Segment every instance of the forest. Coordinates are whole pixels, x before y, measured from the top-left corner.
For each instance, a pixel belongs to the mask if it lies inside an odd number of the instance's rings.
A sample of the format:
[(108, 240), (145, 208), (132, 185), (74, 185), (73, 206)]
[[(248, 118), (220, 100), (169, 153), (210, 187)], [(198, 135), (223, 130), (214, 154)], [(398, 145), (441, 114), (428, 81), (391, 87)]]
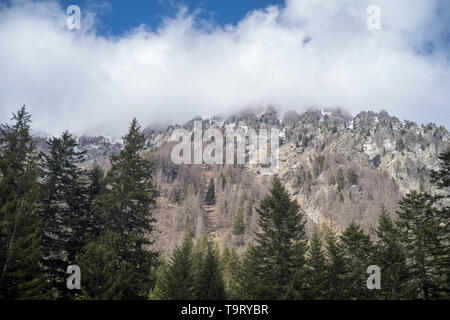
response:
[[(154, 248), (154, 211), (158, 194), (154, 181), (152, 162), (141, 157), (146, 137), (137, 120), (133, 119), (125, 136), (123, 148), (119, 154), (110, 156), (110, 169), (105, 173), (98, 165), (88, 170), (81, 166), (85, 159), (85, 152), (80, 151), (72, 134), (66, 131), (48, 140), (48, 152), (40, 152), (32, 135), (31, 118), (25, 107), (21, 107), (0, 129), (0, 300), (146, 300), (212, 300), (235, 299), (251, 300), (298, 299), (306, 300), (423, 299), (450, 299), (450, 149), (440, 154), (439, 163), (430, 174), (431, 192), (411, 190), (399, 201), (397, 212), (389, 212), (381, 207), (375, 237), (369, 236), (354, 222), (341, 232), (333, 225), (317, 225), (311, 237), (306, 236), (304, 213), (298, 203), (291, 198), (279, 177), (274, 177), (269, 191), (255, 207), (258, 217), (258, 229), (242, 258), (231, 248), (221, 248), (206, 234), (197, 241), (188, 229), (182, 244), (167, 257)], [(68, 289), (66, 281), (69, 275), (66, 271), (71, 264), (81, 269), (81, 289)], [(381, 269), (381, 289), (368, 289), (366, 281), (369, 275), (366, 271), (373, 264)], [(218, 181), (211, 179), (205, 195), (205, 204), (214, 205)], [(233, 228), (237, 234), (243, 229), (241, 215)]]

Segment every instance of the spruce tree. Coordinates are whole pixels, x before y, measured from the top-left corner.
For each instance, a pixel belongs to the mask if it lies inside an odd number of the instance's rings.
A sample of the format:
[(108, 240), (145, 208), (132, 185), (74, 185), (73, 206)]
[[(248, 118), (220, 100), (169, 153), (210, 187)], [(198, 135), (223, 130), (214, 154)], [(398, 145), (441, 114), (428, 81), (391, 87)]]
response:
[(265, 299), (264, 285), (261, 281), (263, 278), (263, 273), (264, 269), (260, 263), (262, 258), (261, 253), (254, 245), (248, 245), (244, 257), (242, 258), (241, 267), (236, 275), (235, 297), (234, 298), (244, 300), (248, 300)]
[(322, 237), (320, 231), (318, 227), (316, 227), (309, 242), (306, 261), (305, 274), (306, 290), (305, 298), (310, 299), (326, 299), (326, 292), (328, 287), (326, 281), (326, 261), (325, 254), (323, 248)]
[(203, 255), (203, 258), (198, 268), (197, 278), (195, 284), (196, 298), (200, 300), (222, 300), (226, 299), (225, 285), (224, 283), (221, 262), (218, 250), (212, 241), (207, 241), (206, 251)]
[(188, 232), (181, 246), (176, 248), (168, 264), (161, 273), (157, 280), (157, 287), (156, 298), (166, 300), (190, 300), (195, 299), (195, 288), (194, 284), (196, 279), (195, 275), (193, 255), (193, 247), (192, 236), (190, 232)]
[(241, 209), (239, 209), (236, 216), (234, 223), (233, 230), (233, 234), (236, 235), (241, 235), (244, 233), (245, 229), (244, 218), (243, 213)]
[(440, 283), (445, 276), (447, 264), (442, 260), (445, 260), (445, 248), (449, 245), (446, 242), (448, 238), (448, 226), (441, 223), (442, 221), (438, 211), (434, 209), (435, 199), (428, 194), (412, 191), (405, 196), (399, 203), (400, 209), (397, 213), (400, 218), (396, 225), (399, 227), (404, 245), (406, 257), (406, 265), (408, 269), (408, 277), (406, 283), (406, 292), (419, 299), (429, 299), (438, 298), (442, 295)]
[[(303, 213), (295, 200), (291, 200), (289, 195), (278, 177), (273, 179), (272, 186), (268, 195), (260, 202), (260, 206), (256, 209), (259, 214), (259, 219), (258, 224), (260, 231), (255, 234), (255, 247), (249, 253), (244, 263), (252, 267), (257, 266), (258, 270), (254, 273), (261, 285), (256, 287), (261, 291), (256, 293), (254, 298), (265, 299), (280, 299), (288, 297), (288, 292), (292, 292), (291, 288), (296, 275), (304, 266), (305, 237)], [(257, 261), (247, 261), (250, 259), (257, 259)]]
[(378, 240), (376, 244), (376, 252), (377, 260), (376, 264), (380, 267), (382, 275), (381, 291), (379, 296), (384, 299), (394, 299), (413, 298), (405, 295), (404, 288), (404, 283), (407, 275), (406, 262), (406, 258), (402, 242), (401, 241), (401, 235), (399, 230), (385, 209), (383, 208), (379, 217), (377, 232)]
[(133, 269), (123, 262), (118, 253), (122, 245), (122, 235), (110, 230), (104, 230), (96, 240), (90, 242), (82, 248), (81, 252), (76, 256), (76, 264), (80, 267), (81, 273), (81, 285), (82, 289), (80, 293), (77, 293), (77, 299), (96, 300), (121, 300), (134, 294), (133, 289), (135, 282)]
[[(95, 202), (95, 207), (104, 223), (101, 238), (93, 247), (102, 246), (102, 241), (108, 241), (116, 262), (112, 267), (114, 271), (98, 270), (94, 272), (88, 271), (83, 273), (84, 277), (95, 283), (96, 279), (107, 279), (115, 284), (111, 286), (115, 291), (106, 291), (101, 293), (102, 296), (117, 299), (143, 299), (148, 297), (155, 281), (154, 272), (157, 265), (158, 253), (148, 248), (153, 242), (152, 236), (154, 219), (152, 213), (152, 209), (155, 203), (156, 193), (152, 176), (152, 166), (151, 162), (143, 158), (141, 153), (145, 148), (145, 138), (136, 119), (131, 122), (128, 134), (124, 138), (124, 146), (119, 155), (110, 157), (111, 167), (104, 180), (105, 187)], [(97, 290), (95, 287), (90, 290)]]
[(442, 232), (440, 242), (440, 246), (436, 254), (438, 257), (438, 268), (441, 270), (438, 281), (439, 293), (440, 298), (445, 299), (450, 299), (450, 147), (447, 150), (439, 155), (439, 169), (431, 171), (431, 182), (435, 185), (438, 190), (434, 195), (434, 202), (435, 218), (439, 221), (439, 225), (442, 226)]
[(370, 238), (359, 226), (352, 222), (346, 229), (341, 236), (341, 241), (346, 263), (347, 269), (345, 276), (346, 287), (345, 290), (345, 298), (353, 300), (358, 299), (372, 298), (376, 295), (376, 291), (368, 290), (366, 283), (368, 275), (367, 275), (366, 271), (369, 266), (375, 264), (374, 254), (375, 248)]
[(347, 298), (346, 293), (348, 283), (346, 281), (346, 274), (348, 270), (343, 249), (336, 229), (334, 225), (326, 228), (325, 242), (327, 263), (326, 266), (326, 278), (328, 289), (326, 295), (327, 299), (339, 300)]
[(0, 299), (40, 299), (45, 298), (45, 283), (39, 261), (41, 256), (40, 241), (42, 226), (41, 220), (36, 210), (36, 205), (39, 191), (37, 181), (39, 174), (36, 146), (31, 135), (30, 128), (31, 116), (23, 105), (12, 118), (12, 125), (5, 124), (0, 127)]
[(86, 230), (89, 213), (86, 202), (86, 189), (87, 185), (86, 172), (78, 166), (84, 161), (84, 153), (76, 150), (78, 144), (69, 132), (65, 131), (60, 138), (53, 138), (48, 142), (49, 148), (49, 154), (42, 154), (43, 159), (42, 168), (42, 180), (40, 186), (41, 191), (40, 200), (40, 213), (44, 223), (44, 231), (42, 239), (44, 254), (41, 260), (49, 283), (51, 287), (49, 293), (53, 298), (64, 299), (72, 297), (73, 293), (66, 288), (66, 270), (68, 265), (74, 264), (76, 255), (86, 243)]
[(207, 193), (205, 199), (205, 204), (210, 205), (214, 205), (216, 202), (215, 195), (215, 191), (214, 182), (212, 178), (211, 177), (210, 184), (209, 182)]
[(227, 297), (233, 299), (238, 298), (237, 291), (237, 275), (241, 267), (241, 264), (237, 254), (234, 248), (230, 249), (226, 246), (222, 254), (222, 263), (223, 269), (224, 281), (226, 292)]

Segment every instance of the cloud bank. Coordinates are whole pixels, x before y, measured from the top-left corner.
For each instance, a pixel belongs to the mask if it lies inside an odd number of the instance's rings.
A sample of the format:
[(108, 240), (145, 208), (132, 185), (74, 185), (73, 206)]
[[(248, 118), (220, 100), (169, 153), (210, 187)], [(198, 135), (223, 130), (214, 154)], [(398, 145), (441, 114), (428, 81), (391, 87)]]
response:
[[(393, 115), (421, 123), (432, 122), (450, 127), (450, 36), (450, 6), (447, 1), (377, 0), (370, 1), (288, 0), (283, 7), (272, 6), (251, 12), (237, 24), (221, 26), (200, 19), (183, 7), (175, 18), (167, 18), (156, 30), (144, 25), (120, 37), (105, 37), (96, 32), (99, 22), (94, 13), (83, 11), (82, 27), (80, 31), (67, 30), (65, 8), (54, 2), (13, 1), (11, 5), (0, 5), (0, 121), (5, 122), (20, 105), (26, 104), (33, 115), (35, 130), (57, 134), (65, 129), (78, 133), (122, 135), (134, 115), (145, 125), (157, 122), (182, 123), (197, 115), (228, 114), (244, 107), (272, 105), (281, 109), (301, 111), (311, 107), (342, 107), (354, 113), (364, 110), (386, 110)], [(381, 30), (369, 30), (366, 25), (367, 6), (376, 4), (381, 10)]]

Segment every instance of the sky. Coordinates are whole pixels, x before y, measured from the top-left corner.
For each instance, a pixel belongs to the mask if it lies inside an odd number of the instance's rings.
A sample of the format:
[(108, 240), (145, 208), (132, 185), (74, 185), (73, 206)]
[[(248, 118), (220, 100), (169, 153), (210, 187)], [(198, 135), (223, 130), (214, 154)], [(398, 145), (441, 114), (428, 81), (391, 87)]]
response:
[[(0, 122), (5, 123), (19, 106), (25, 104), (33, 116), (33, 128), (37, 131), (57, 135), (66, 129), (76, 134), (124, 135), (132, 118), (136, 117), (143, 125), (184, 123), (196, 116), (227, 115), (242, 109), (272, 106), (282, 111), (341, 107), (355, 114), (364, 110), (386, 110), (392, 115), (420, 123), (432, 122), (450, 129), (450, 1), (442, 0), (288, 0), (284, 1), (258, 0), (249, 1), (229, 0), (167, 0), (133, 1), (64, 0), (56, 1), (0, 0)], [(66, 8), (73, 3), (81, 8), (81, 28), (70, 30), (67, 26)], [(373, 11), (367, 11), (372, 4), (379, 9), (380, 29), (369, 29), (366, 21), (373, 21)]]

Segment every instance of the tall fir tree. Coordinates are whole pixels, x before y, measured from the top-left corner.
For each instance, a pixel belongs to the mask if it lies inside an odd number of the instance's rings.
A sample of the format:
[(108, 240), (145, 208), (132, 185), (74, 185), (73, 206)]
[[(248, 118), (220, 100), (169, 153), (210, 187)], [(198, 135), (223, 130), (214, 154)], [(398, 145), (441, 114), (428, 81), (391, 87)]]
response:
[(0, 127), (0, 299), (40, 299), (45, 298), (45, 283), (39, 261), (41, 255), (40, 244), (42, 225), (41, 220), (37, 212), (36, 207), (39, 191), (37, 181), (39, 174), (37, 150), (30, 131), (31, 116), (23, 105), (12, 118), (12, 125), (5, 124)]
[(236, 279), (235, 298), (243, 300), (248, 300), (265, 299), (264, 292), (264, 285), (261, 281), (263, 278), (263, 269), (260, 263), (262, 258), (261, 253), (256, 246), (249, 244), (247, 247), (245, 254), (242, 259), (241, 266), (236, 275)]
[(68, 299), (74, 295), (66, 288), (66, 270), (68, 266), (75, 263), (75, 256), (86, 243), (86, 227), (87, 217), (90, 212), (87, 207), (86, 195), (87, 179), (85, 170), (81, 169), (80, 165), (84, 160), (85, 152), (77, 151), (78, 144), (69, 132), (65, 131), (59, 138), (53, 138), (48, 141), (49, 149), (49, 154), (42, 154), (42, 170), (40, 188), (40, 213), (44, 223), (44, 230), (42, 241), (44, 253), (42, 261), (50, 288), (50, 297), (57, 299)]
[[(142, 152), (145, 148), (145, 138), (136, 119), (132, 120), (128, 133), (124, 138), (124, 146), (119, 155), (110, 157), (111, 167), (104, 180), (104, 191), (96, 198), (95, 207), (104, 224), (98, 243), (91, 244), (92, 247), (102, 246), (102, 239), (112, 244), (109, 248), (114, 254), (114, 258), (117, 262), (112, 267), (113, 272), (102, 270), (94, 272), (83, 272), (84, 277), (95, 283), (97, 279), (108, 279), (108, 281), (115, 282), (111, 287), (113, 289), (100, 293), (105, 297), (113, 297), (117, 299), (144, 299), (148, 297), (155, 281), (155, 271), (158, 259), (158, 253), (149, 249), (153, 241), (152, 236), (154, 219), (152, 213), (157, 193), (153, 182), (151, 161), (142, 158)], [(88, 287), (86, 290), (88, 295), (93, 295)], [(79, 258), (80, 264), (87, 255)]]
[(241, 264), (238, 256), (234, 248), (230, 249), (226, 246), (222, 254), (222, 261), (224, 281), (226, 292), (227, 298), (234, 299), (238, 298), (237, 289), (237, 275), (241, 267)]
[(379, 217), (378, 226), (376, 231), (378, 238), (376, 245), (376, 254), (377, 260), (376, 264), (380, 267), (382, 275), (381, 281), (382, 281), (379, 297), (383, 299), (394, 300), (398, 299), (411, 298), (407, 296), (404, 289), (404, 285), (407, 275), (406, 262), (406, 258), (403, 246), (400, 232), (386, 210), (383, 208)]
[(436, 187), (438, 189), (434, 196), (435, 204), (435, 216), (439, 223), (443, 228), (441, 243), (438, 254), (439, 258), (438, 260), (439, 267), (442, 271), (438, 278), (439, 286), (439, 296), (443, 299), (450, 299), (450, 147), (447, 150), (439, 155), (439, 165), (438, 170), (433, 170), (431, 173), (431, 181)]
[(305, 273), (306, 290), (305, 297), (307, 299), (325, 299), (328, 286), (326, 280), (326, 260), (325, 253), (323, 249), (323, 242), (319, 227), (316, 227), (309, 242), (307, 254)]
[(442, 294), (440, 288), (441, 277), (445, 276), (444, 249), (448, 245), (446, 242), (448, 229), (447, 225), (441, 224), (439, 213), (434, 207), (435, 199), (428, 194), (412, 191), (402, 198), (399, 204), (400, 209), (397, 213), (399, 217), (397, 224), (401, 233), (406, 255), (406, 265), (408, 269), (408, 275), (406, 285), (406, 293), (413, 296), (418, 299), (427, 299), (439, 298)]
[[(258, 224), (260, 231), (255, 234), (255, 246), (249, 248), (248, 254), (244, 259), (243, 267), (254, 274), (241, 275), (241, 281), (246, 281), (245, 278), (258, 277), (255, 281), (261, 283), (252, 290), (255, 294), (249, 298), (264, 299), (279, 299), (288, 298), (288, 293), (292, 291), (293, 282), (296, 276), (304, 266), (305, 236), (303, 213), (295, 200), (291, 200), (289, 194), (282, 184), (280, 179), (276, 176), (273, 180), (269, 194), (260, 202), (260, 206), (256, 209), (259, 214)], [(241, 283), (241, 288), (247, 286)]]
[(347, 264), (344, 251), (335, 226), (332, 225), (326, 228), (325, 241), (327, 263), (326, 264), (326, 278), (328, 289), (326, 295), (327, 299), (337, 300), (346, 299), (346, 292), (348, 283), (346, 281), (346, 275), (348, 271)]
[(226, 299), (225, 286), (223, 276), (223, 270), (218, 249), (214, 243), (210, 240), (207, 240), (206, 249), (202, 256), (200, 263), (197, 267), (198, 271), (195, 283), (196, 298), (200, 300), (222, 300)]
[(168, 263), (160, 274), (157, 280), (157, 288), (155, 298), (166, 300), (190, 300), (195, 299), (195, 287), (196, 275), (194, 267), (192, 232), (188, 232), (181, 246), (175, 249), (173, 255)]
[(359, 226), (352, 222), (346, 229), (341, 236), (341, 241), (347, 268), (345, 275), (346, 288), (345, 289), (345, 298), (349, 300), (375, 298), (378, 291), (368, 290), (366, 283), (367, 279), (367, 275), (366, 271), (368, 267), (375, 264), (375, 248), (373, 243), (370, 238)]
[(215, 205), (216, 201), (215, 194), (214, 179), (213, 181), (212, 177), (209, 183), (205, 199), (205, 204), (210, 205)]

